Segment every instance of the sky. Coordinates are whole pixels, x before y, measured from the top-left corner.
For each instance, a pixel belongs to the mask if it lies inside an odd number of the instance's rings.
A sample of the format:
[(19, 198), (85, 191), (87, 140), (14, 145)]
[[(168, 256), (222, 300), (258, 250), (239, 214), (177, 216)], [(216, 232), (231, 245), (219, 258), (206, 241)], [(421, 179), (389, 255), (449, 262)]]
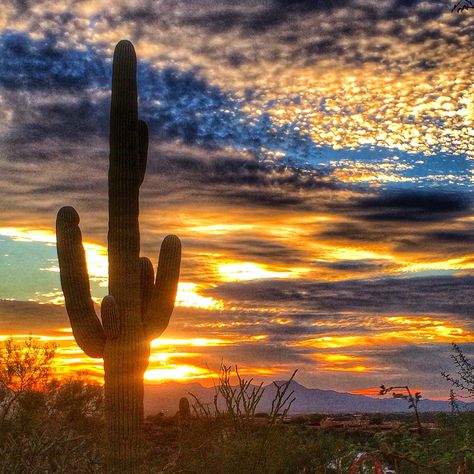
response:
[(474, 10), (453, 13), (451, 0), (275, 0), (119, 1), (5, 0), (0, 13), (0, 338), (33, 336), (59, 345), (55, 368), (64, 375), (82, 372), (100, 378), (102, 361), (85, 357), (73, 341), (60, 288), (54, 231), (56, 211), (64, 205), (73, 205), (80, 213), (94, 300), (98, 303), (107, 293), (107, 199), (108, 131), (112, 51), (119, 39), (131, 39), (138, 53), (139, 116), (149, 124), (151, 141), (146, 178), (141, 188), (140, 213), (142, 252), (156, 263), (160, 243), (167, 233), (177, 233), (183, 242), (183, 260), (176, 308), (166, 333), (154, 342), (146, 381), (195, 380), (208, 385), (221, 364), (238, 365), (242, 374), (260, 381), (282, 380), (298, 368), (297, 380), (309, 387), (366, 393), (381, 385), (408, 385), (422, 390), (425, 397), (447, 398), (449, 387), (439, 373), (453, 369), (450, 358), (451, 343), (458, 343), (469, 357), (474, 355), (474, 210), (473, 206), (474, 98), (472, 44), (474, 37)]

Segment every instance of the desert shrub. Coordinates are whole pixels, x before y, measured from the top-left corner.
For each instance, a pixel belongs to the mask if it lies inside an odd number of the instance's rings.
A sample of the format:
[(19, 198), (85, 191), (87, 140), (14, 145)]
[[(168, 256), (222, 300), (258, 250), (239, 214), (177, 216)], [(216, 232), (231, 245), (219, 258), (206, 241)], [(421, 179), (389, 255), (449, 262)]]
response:
[(352, 447), (345, 439), (336, 437), (329, 433), (317, 432), (305, 426), (308, 417), (301, 417), (300, 423), (293, 423), (289, 425), (282, 423), (294, 399), (291, 384), (294, 374), (287, 383), (275, 383), (275, 393), (271, 412), (266, 414), (257, 411), (258, 401), (262, 398), (263, 386), (253, 386), (250, 380), (241, 379), (236, 367), (236, 384), (230, 384), (231, 368), (223, 366), (213, 405), (206, 405), (193, 395), (193, 416), (184, 428), (171, 417), (167, 423), (165, 416), (148, 418), (155, 426), (150, 426), (148, 437), (149, 442), (148, 459), (149, 472), (181, 472), (214, 474), (253, 473), (266, 474), (287, 473), (326, 472), (326, 467), (332, 459), (344, 453), (349, 460)]
[(473, 445), (474, 437), (474, 413), (467, 412), (459, 414), (437, 414), (437, 422), (439, 429), (431, 431), (424, 431), (422, 434), (404, 429), (378, 433), (374, 437), (376, 448), (381, 457), (395, 467), (396, 472), (409, 474), (416, 473), (437, 473), (442, 474), (455, 472), (464, 461), (470, 470), (466, 472), (473, 472), (474, 449)]
[(51, 430), (51, 426), (43, 429), (36, 429), (28, 431), (12, 430), (3, 438), (0, 444), (0, 472), (5, 473), (37, 474), (44, 473), (59, 473), (82, 474), (102, 472), (100, 468), (101, 462), (101, 456), (94, 440), (79, 435), (66, 427)]
[(453, 388), (451, 391), (451, 399), (455, 409), (457, 398), (470, 398), (474, 397), (474, 362), (467, 357), (463, 352), (460, 346), (454, 343), (452, 345), (452, 351), (451, 358), (455, 367), (455, 374), (444, 372), (442, 372), (442, 376), (448, 381), (450, 382)]
[[(254, 424), (245, 426), (241, 425), (239, 430), (235, 431), (232, 419), (224, 416), (211, 418), (194, 419), (188, 429), (181, 431), (175, 428), (173, 440), (170, 436), (171, 430), (163, 430), (160, 435), (155, 435), (155, 447), (162, 447), (150, 459), (151, 472), (178, 472), (220, 474), (261, 473), (266, 474), (295, 473), (324, 473), (331, 460), (346, 455), (348, 466), (353, 446), (339, 435), (321, 432), (316, 433), (300, 425), (278, 425), (268, 433), (266, 425)], [(170, 450), (165, 447), (175, 446)], [(265, 449), (261, 448), (265, 443)]]
[(31, 408), (34, 400), (40, 404), (40, 393), (45, 391), (48, 384), (51, 380), (52, 370), (52, 364), (55, 354), (56, 346), (47, 344), (41, 345), (34, 338), (29, 337), (22, 344), (16, 343), (11, 337), (4, 342), (4, 346), (0, 351), (0, 385), (1, 389), (0, 404), (0, 425), (4, 424), (12, 414), (12, 410), (16, 409), (18, 414), (18, 410), (24, 414), (27, 412), (27, 407)]
[(50, 415), (56, 418), (57, 422), (63, 425), (75, 430), (80, 433), (89, 433), (94, 430), (102, 430), (104, 402), (103, 387), (97, 383), (85, 380), (81, 378), (71, 378), (62, 382), (53, 390), (49, 394)]
[(73, 473), (89, 473), (100, 472), (101, 456), (103, 405), (102, 387), (98, 385), (79, 378), (62, 381), (53, 379), (52, 367), (55, 351), (53, 346), (40, 344), (31, 337), (22, 343), (16, 343), (9, 338), (0, 351), (0, 385), (2, 389), (0, 400), (0, 473)]

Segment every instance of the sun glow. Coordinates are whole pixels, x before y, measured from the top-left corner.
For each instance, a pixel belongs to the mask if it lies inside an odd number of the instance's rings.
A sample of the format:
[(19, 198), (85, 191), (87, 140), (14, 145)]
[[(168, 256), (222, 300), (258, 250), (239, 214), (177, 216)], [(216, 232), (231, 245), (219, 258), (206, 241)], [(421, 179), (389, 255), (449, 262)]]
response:
[(455, 326), (448, 321), (438, 320), (434, 320), (428, 317), (410, 317), (400, 316), (398, 317), (385, 317), (384, 321), (390, 324), (390, 329), (381, 330), (376, 335), (366, 335), (358, 334), (346, 336), (342, 336), (324, 335), (314, 338), (296, 342), (291, 345), (297, 346), (308, 347), (323, 349), (334, 349), (357, 346), (373, 346), (406, 343), (426, 344), (436, 342), (436, 343), (469, 342), (474, 338), (474, 333), (461, 327)]
[(244, 281), (258, 279), (283, 278), (297, 278), (307, 270), (299, 268), (289, 269), (270, 269), (265, 265), (252, 262), (236, 262), (234, 263), (230, 263), (220, 264), (218, 268), (218, 273), (221, 280), (226, 282), (239, 281)]
[(167, 365), (169, 366), (158, 368), (153, 368), (146, 371), (144, 377), (145, 381), (151, 382), (155, 382), (169, 380), (184, 380), (200, 378), (206, 378), (213, 374), (209, 370), (189, 365)]
[(169, 347), (178, 346), (207, 347), (212, 347), (221, 346), (225, 345), (232, 344), (232, 341), (228, 340), (213, 338), (191, 338), (187, 339), (185, 338), (181, 339), (175, 338), (161, 338), (156, 339), (151, 342), (151, 346), (152, 348), (164, 346), (171, 346)]
[(340, 260), (344, 261), (351, 260), (357, 261), (358, 260), (364, 260), (373, 259), (390, 261), (395, 260), (393, 256), (385, 253), (379, 252), (376, 249), (370, 250), (366, 248), (345, 246), (329, 246), (318, 243), (318, 245), (322, 258), (329, 261)]
[(0, 235), (12, 238), (13, 240), (25, 242), (40, 242), (52, 244), (56, 244), (56, 237), (53, 231), (45, 230), (41, 230), (25, 228), (5, 227), (0, 229)]
[(191, 226), (186, 229), (192, 232), (203, 233), (207, 234), (216, 235), (223, 235), (235, 232), (253, 230), (254, 226), (250, 224), (215, 224), (213, 225), (201, 225)]
[(408, 272), (413, 272), (447, 270), (452, 270), (456, 271), (461, 270), (467, 270), (474, 269), (474, 261), (471, 254), (466, 256), (437, 261), (417, 262), (409, 262), (403, 263), (401, 267), (401, 271)]
[(211, 297), (206, 297), (199, 294), (199, 290), (205, 288), (201, 285), (189, 282), (179, 282), (175, 305), (183, 307), (191, 307), (210, 310), (221, 310), (225, 307), (221, 300), (216, 300)]
[(316, 359), (322, 362), (321, 369), (329, 371), (360, 372), (367, 372), (373, 370), (360, 362), (366, 361), (366, 358), (356, 356), (341, 354), (329, 354), (320, 353), (313, 355)]

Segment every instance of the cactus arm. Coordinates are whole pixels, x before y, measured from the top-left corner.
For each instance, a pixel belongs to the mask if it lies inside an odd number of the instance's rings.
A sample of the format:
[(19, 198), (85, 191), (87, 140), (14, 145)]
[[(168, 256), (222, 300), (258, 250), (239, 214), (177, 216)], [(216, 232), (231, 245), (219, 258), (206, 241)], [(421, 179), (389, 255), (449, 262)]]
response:
[(147, 163), (148, 145), (148, 129), (147, 125), (144, 121), (140, 120), (138, 122), (138, 146), (139, 168), (139, 185), (142, 184), (145, 176)]
[(95, 312), (91, 295), (85, 255), (79, 223), (79, 216), (74, 208), (67, 206), (59, 210), (56, 223), (58, 258), (59, 262), (61, 285), (65, 298), (65, 302), (74, 336), (78, 344), (89, 357), (102, 358), (105, 341), (104, 331)]
[(150, 304), (144, 316), (145, 329), (149, 339), (158, 338), (168, 325), (171, 314), (173, 310), (177, 290), (180, 267), (181, 253), (181, 243), (178, 237), (174, 235), (168, 235), (163, 241), (160, 252), (156, 279)]
[(102, 323), (105, 335), (109, 339), (116, 339), (120, 334), (120, 330), (121, 324), (118, 310), (117, 305), (113, 296), (107, 294), (102, 301), (101, 308), (101, 313)]
[(151, 301), (153, 293), (154, 281), (154, 273), (153, 266), (150, 260), (146, 257), (140, 257), (140, 281), (141, 303), (141, 309), (142, 321), (147, 311)]

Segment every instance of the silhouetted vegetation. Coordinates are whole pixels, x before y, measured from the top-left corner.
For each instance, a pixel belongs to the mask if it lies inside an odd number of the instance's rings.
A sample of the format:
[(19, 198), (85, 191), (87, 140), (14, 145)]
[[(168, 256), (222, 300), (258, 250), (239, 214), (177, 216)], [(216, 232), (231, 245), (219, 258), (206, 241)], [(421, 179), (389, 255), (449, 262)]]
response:
[(19, 344), (10, 339), (4, 342), (4, 346), (0, 352), (0, 384), (1, 388), (0, 411), (0, 473), (79, 473), (100, 472), (100, 465), (102, 458), (98, 441), (103, 435), (103, 391), (101, 386), (81, 378), (69, 379), (58, 381), (52, 377), (52, 366), (56, 348), (51, 345), (40, 345), (34, 338), (28, 338), (23, 344)]
[[(219, 399), (213, 406), (204, 405), (196, 397), (184, 398), (177, 403), (175, 416), (156, 415), (148, 417), (145, 424), (143, 473), (195, 473), (199, 474), (268, 473), (317, 473), (348, 474), (351, 465), (360, 463), (359, 472), (373, 472), (370, 463), (376, 460), (386, 471), (401, 474), (444, 474), (460, 472), (469, 473), (474, 470), (474, 413), (459, 411), (445, 414), (419, 413), (422, 432), (414, 428), (411, 414), (329, 415), (320, 414), (288, 416), (288, 407), (293, 397), (290, 388), (290, 381), (278, 383), (272, 413), (257, 413), (255, 400), (261, 397), (261, 389), (240, 376), (232, 384), (230, 367), (224, 367), (215, 391)], [(11, 340), (6, 341), (0, 353), (0, 383), (2, 387), (1, 410), (8, 409), (0, 425), (0, 473), (101, 473), (105, 452), (103, 387), (80, 377), (58, 381), (53, 377), (54, 347), (39, 344), (30, 338), (23, 344), (16, 344)]]
[(413, 394), (408, 386), (394, 386), (386, 387), (385, 385), (381, 385), (379, 395), (385, 395), (391, 393), (394, 398), (407, 400), (409, 409), (412, 409), (415, 417), (417, 428), (421, 433), (422, 430), (421, 422), (418, 408), (418, 404), (422, 397), (421, 392), (416, 392)]
[(167, 327), (173, 310), (177, 289), (181, 256), (181, 243), (176, 235), (168, 235), (162, 242), (156, 276), (151, 260), (140, 256), (139, 210), (139, 189), (145, 177), (148, 147), (148, 129), (146, 123), (138, 119), (137, 82), (137, 62), (134, 47), (129, 41), (121, 40), (115, 48), (112, 69), (112, 89), (110, 113), (109, 196), (109, 226), (108, 230), (109, 294), (102, 300), (100, 321), (96, 314), (91, 296), (88, 273), (77, 211), (71, 206), (62, 207), (58, 213), (56, 223), (57, 245), (61, 284), (71, 325), (76, 342), (88, 356), (104, 360), (105, 437), (109, 446), (106, 452), (106, 472), (130, 474), (138, 472), (143, 461), (142, 451), (143, 441), (141, 437), (144, 413), (143, 402), (143, 377), (148, 365), (151, 340), (156, 339)]
[(451, 358), (455, 367), (455, 374), (444, 372), (442, 372), (443, 377), (451, 383), (453, 387), (450, 393), (450, 399), (453, 406), (455, 406), (458, 398), (474, 398), (474, 362), (468, 359), (457, 344), (453, 343), (452, 346), (452, 351)]

